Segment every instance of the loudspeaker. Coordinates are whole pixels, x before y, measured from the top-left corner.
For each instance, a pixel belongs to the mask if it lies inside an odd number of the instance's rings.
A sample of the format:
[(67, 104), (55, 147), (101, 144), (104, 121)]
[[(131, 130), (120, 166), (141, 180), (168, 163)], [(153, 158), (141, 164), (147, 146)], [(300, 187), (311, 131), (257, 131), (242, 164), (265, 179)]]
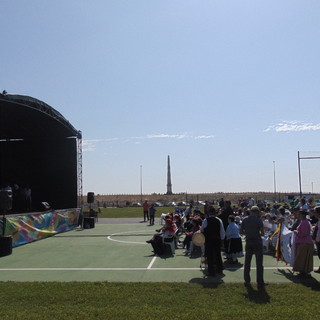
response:
[(12, 236), (1, 236), (0, 239), (0, 257), (5, 257), (3, 256), (11, 255), (12, 253)]
[(94, 228), (95, 226), (95, 218), (93, 217), (85, 217), (84, 219), (83, 228), (86, 229)]
[(88, 192), (87, 195), (87, 203), (93, 203), (94, 201), (94, 192)]

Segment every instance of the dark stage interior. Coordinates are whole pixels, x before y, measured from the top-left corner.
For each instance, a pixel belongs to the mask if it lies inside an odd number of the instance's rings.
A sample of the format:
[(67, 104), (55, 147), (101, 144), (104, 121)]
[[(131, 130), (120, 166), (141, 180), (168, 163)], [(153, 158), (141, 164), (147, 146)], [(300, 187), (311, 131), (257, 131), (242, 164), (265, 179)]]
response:
[(43, 102), (30, 97), (15, 95), (0, 94), (0, 186), (7, 184), (22, 186), (29, 185), (32, 191), (32, 211), (42, 210), (41, 202), (48, 202), (53, 209), (76, 208), (78, 204), (79, 179), (78, 172), (78, 161), (79, 155), (78, 144), (82, 134), (74, 128), (59, 112)]

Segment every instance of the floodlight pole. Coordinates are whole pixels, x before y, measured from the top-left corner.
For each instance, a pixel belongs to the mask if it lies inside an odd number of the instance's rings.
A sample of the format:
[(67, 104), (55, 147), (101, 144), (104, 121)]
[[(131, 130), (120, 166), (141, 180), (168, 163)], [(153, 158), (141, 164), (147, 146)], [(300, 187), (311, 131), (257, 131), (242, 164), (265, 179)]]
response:
[(276, 203), (276, 174), (275, 165), (275, 161), (273, 161), (273, 165), (274, 177), (274, 200)]
[(302, 193), (301, 180), (301, 175), (300, 160), (303, 159), (307, 160), (314, 159), (320, 159), (320, 157), (300, 157), (300, 153), (298, 150), (298, 164), (299, 178), (299, 182), (300, 194), (300, 198), (302, 197)]
[(300, 198), (302, 198), (302, 192), (301, 179), (301, 175), (300, 160), (300, 153), (298, 150), (298, 166), (299, 182), (299, 186)]
[(140, 189), (141, 201), (141, 205), (143, 203), (142, 188), (142, 165), (140, 165)]

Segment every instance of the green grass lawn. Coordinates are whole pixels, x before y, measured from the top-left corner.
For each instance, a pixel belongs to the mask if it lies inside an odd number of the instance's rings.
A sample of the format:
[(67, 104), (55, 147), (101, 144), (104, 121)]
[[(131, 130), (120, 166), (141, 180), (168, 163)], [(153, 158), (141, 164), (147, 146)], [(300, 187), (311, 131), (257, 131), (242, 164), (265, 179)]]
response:
[(59, 319), (64, 320), (85, 319), (113, 319), (138, 320), (159, 318), (169, 320), (191, 319), (212, 320), (216, 319), (233, 320), (254, 320), (267, 319), (280, 320), (293, 319), (316, 320), (319, 314), (318, 304), (320, 299), (319, 283), (307, 286), (296, 284), (279, 285), (273, 284), (268, 285), (265, 291), (257, 291), (255, 287), (249, 291), (241, 284), (212, 284), (158, 283), (116, 283), (98, 282), (94, 283), (82, 282), (59, 283), (55, 282), (38, 282), (30, 283), (2, 282), (0, 297), (0, 319), (5, 320), (19, 319), (28, 320)]

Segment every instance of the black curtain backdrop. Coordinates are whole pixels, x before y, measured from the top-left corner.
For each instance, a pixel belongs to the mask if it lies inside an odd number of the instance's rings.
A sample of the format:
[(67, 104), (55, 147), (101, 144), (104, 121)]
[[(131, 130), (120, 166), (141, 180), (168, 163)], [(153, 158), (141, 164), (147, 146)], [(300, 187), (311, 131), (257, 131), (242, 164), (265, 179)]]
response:
[(29, 185), (32, 191), (32, 195), (33, 211), (42, 209), (41, 202), (48, 202), (53, 209), (73, 208), (77, 207), (78, 186), (77, 165), (77, 139), (75, 132), (63, 125), (57, 120), (40, 110), (12, 102), (0, 101), (0, 185), (7, 184), (11, 185), (16, 184), (20, 187)]

